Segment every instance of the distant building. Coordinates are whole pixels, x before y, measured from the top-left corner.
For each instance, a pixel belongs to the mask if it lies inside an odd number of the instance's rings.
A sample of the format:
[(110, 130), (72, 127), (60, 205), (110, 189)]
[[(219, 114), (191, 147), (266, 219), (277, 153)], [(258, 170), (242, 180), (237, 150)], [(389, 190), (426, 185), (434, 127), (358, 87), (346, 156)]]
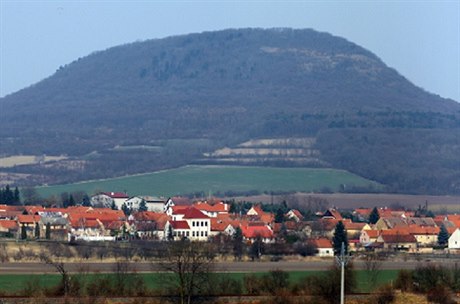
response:
[(129, 197), (126, 193), (120, 192), (105, 192), (92, 196), (90, 201), (92, 206), (110, 208), (114, 202), (118, 210), (121, 210), (122, 206), (129, 198)]
[(128, 199), (124, 202), (129, 209), (134, 210), (139, 210), (142, 201), (144, 201), (147, 208), (147, 211), (160, 212), (164, 212), (164, 209), (166, 204), (166, 200), (163, 198), (152, 196), (135, 196)]

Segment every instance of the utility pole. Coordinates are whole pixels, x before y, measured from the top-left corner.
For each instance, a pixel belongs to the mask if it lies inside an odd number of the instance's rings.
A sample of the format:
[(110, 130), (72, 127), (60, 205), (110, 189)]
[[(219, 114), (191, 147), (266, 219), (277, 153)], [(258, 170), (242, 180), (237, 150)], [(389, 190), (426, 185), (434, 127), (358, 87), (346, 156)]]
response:
[(344, 292), (345, 286), (345, 266), (348, 262), (351, 256), (345, 255), (345, 247), (344, 242), (342, 242), (341, 247), (341, 252), (340, 256), (337, 256), (336, 259), (337, 263), (340, 265), (341, 269), (341, 284), (340, 303), (344, 304), (344, 298), (345, 290)]

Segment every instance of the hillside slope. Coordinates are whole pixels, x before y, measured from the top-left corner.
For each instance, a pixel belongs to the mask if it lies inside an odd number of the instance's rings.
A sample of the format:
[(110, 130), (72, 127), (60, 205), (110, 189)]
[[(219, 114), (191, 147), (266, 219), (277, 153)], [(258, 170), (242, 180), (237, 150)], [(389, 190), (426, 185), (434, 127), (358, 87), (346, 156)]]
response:
[[(6, 144), (0, 146), (0, 154), (67, 155), (71, 158), (53, 165), (19, 167), (7, 170), (19, 173), (31, 173), (32, 182), (51, 183), (148, 171), (184, 165), (202, 157), (203, 153), (227, 146), (234, 147), (247, 140), (265, 138), (315, 137), (324, 162), (361, 174), (387, 184), (396, 176), (398, 180), (393, 186), (394, 190), (448, 192), (458, 192), (459, 177), (452, 171), (459, 154), (460, 104), (429, 93), (413, 85), (393, 69), (389, 68), (374, 54), (344, 39), (311, 30), (271, 29), (244, 29), (201, 33), (133, 43), (94, 53), (62, 67), (52, 76), (30, 87), (1, 99), (2, 113), (0, 139)], [(442, 170), (443, 182), (449, 181), (449, 186), (433, 186), (402, 185), (411, 179), (424, 177), (404, 176), (405, 172), (416, 166), (418, 175), (423, 172), (423, 164), (408, 164), (403, 160), (414, 154), (411, 147), (423, 147), (434, 130), (440, 130), (442, 151), (435, 152), (436, 164), (430, 164), (430, 181)], [(409, 147), (382, 158), (381, 152), (402, 144)], [(386, 174), (385, 166), (394, 163), (399, 165), (397, 172)], [(432, 155), (419, 151), (421, 161), (430, 160)], [(371, 141), (352, 140), (350, 136), (362, 137), (363, 132)], [(119, 147), (142, 147), (131, 149), (113, 149)], [(416, 129), (419, 136), (411, 136)]]

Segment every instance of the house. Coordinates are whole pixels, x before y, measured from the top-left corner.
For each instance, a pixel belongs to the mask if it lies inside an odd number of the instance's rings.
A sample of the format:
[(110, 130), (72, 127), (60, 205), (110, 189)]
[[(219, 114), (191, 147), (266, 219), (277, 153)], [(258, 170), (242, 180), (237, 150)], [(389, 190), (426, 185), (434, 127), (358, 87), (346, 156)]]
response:
[(139, 210), (139, 208), (141, 204), (141, 202), (144, 202), (147, 209), (147, 211), (160, 212), (164, 212), (165, 205), (166, 203), (165, 199), (153, 196), (135, 196), (126, 200), (125, 203), (128, 208), (132, 210)]
[(381, 217), (379, 219), (374, 226), (374, 229), (381, 230), (385, 230), (397, 228), (402, 227), (407, 227), (407, 223), (404, 217)]
[(341, 216), (340, 212), (335, 209), (332, 208), (327, 210), (323, 213), (322, 218), (323, 219), (343, 220), (342, 216)]
[(356, 222), (352, 222), (352, 221), (348, 219), (343, 219), (342, 222), (347, 232), (347, 235), (350, 240), (353, 239), (359, 239), (362, 230), (368, 230), (371, 228), (368, 223)]
[(243, 237), (244, 240), (249, 243), (253, 243), (255, 241), (260, 238), (260, 240), (264, 243), (272, 243), (276, 240), (275, 239), (273, 232), (269, 226), (262, 223), (257, 223), (259, 224), (252, 223), (252, 225), (250, 224), (246, 226), (242, 226), (240, 227), (242, 231)]
[(260, 216), (266, 213), (262, 210), (261, 205), (254, 205), (248, 210), (247, 215), (250, 216)]
[(172, 197), (167, 200), (164, 206), (164, 208), (163, 212), (169, 214), (167, 215), (171, 215), (171, 213), (170, 209), (175, 206), (191, 206), (192, 204), (191, 200), (185, 197)]
[(410, 225), (409, 226), (409, 231), (416, 239), (419, 246), (431, 246), (436, 244), (438, 239), (438, 235), (440, 231), (439, 227), (428, 226)]
[(234, 221), (227, 219), (211, 218), (211, 229), (210, 236), (216, 236), (220, 234), (225, 235), (231, 236), (235, 234), (236, 228), (234, 225)]
[(92, 196), (90, 201), (92, 206), (110, 208), (114, 203), (117, 208), (117, 209), (121, 210), (122, 206), (129, 198), (129, 197), (126, 193), (120, 192), (103, 192), (96, 195)]
[(17, 216), (18, 215), (22, 214), (24, 210), (21, 205), (20, 206), (0, 205), (0, 220), (14, 220)]
[(63, 241), (68, 239), (68, 231), (70, 227), (68, 219), (61, 214), (63, 213), (57, 212), (39, 212), (40, 216), (39, 225), (40, 233), (39, 237), (43, 239), (50, 237), (48, 239)]
[(295, 209), (292, 209), (287, 212), (286, 217), (289, 219), (291, 219), (297, 222), (303, 221), (304, 217), (303, 216), (299, 211)]
[(316, 238), (318, 239), (313, 239), (309, 240), (309, 244), (316, 248), (317, 254), (316, 252), (316, 256), (323, 257), (332, 257), (334, 256), (334, 252), (332, 244), (330, 240), (326, 238)]
[(134, 233), (141, 239), (164, 239), (165, 237), (164, 233), (166, 224), (171, 218), (164, 213), (159, 213), (148, 211), (143, 212), (138, 212), (134, 213), (130, 216), (128, 220)]
[[(210, 235), (211, 231), (211, 222), (210, 217), (206, 215), (202, 212), (194, 207), (186, 206), (176, 206), (172, 208), (172, 212), (171, 216), (173, 221), (186, 221), (190, 230), (189, 239), (194, 240), (203, 241), (207, 240)], [(180, 227), (183, 227), (182, 223)]]
[[(68, 241), (76, 240), (80, 240), (91, 241), (98, 240), (99, 237), (103, 240), (104, 233), (104, 229), (102, 224), (95, 217), (85, 216), (77, 216), (74, 214), (69, 218), (70, 230), (68, 237)], [(112, 239), (115, 240), (115, 237)]]
[(448, 243), (448, 249), (451, 250), (460, 250), (460, 228), (457, 228), (452, 234), (449, 238)]
[(80, 239), (89, 241), (98, 240), (115, 240), (120, 231), (119, 229), (126, 225), (120, 222), (126, 222), (126, 218), (124, 214), (121, 210), (113, 210), (109, 208), (94, 208), (96, 209), (88, 208), (77, 208), (73, 209), (70, 209), (68, 214), (71, 228), (70, 227), (69, 240), (73, 239), (77, 240)]
[(17, 221), (19, 228), (19, 233), (18, 238), (23, 238), (23, 233), (25, 233), (25, 237), (28, 238), (34, 238), (39, 236), (37, 235), (38, 229), (35, 227), (38, 227), (38, 223), (40, 219), (40, 215), (26, 215), (22, 214), (17, 216)]
[(183, 220), (171, 220), (166, 223), (165, 228), (165, 237), (167, 238), (171, 237), (167, 234), (171, 233), (172, 235), (173, 240), (180, 240), (186, 238), (186, 239), (190, 239), (191, 235), (191, 230), (189, 225), (187, 221)]
[(311, 229), (311, 236), (316, 237), (323, 237), (332, 238), (337, 224), (339, 222), (338, 220), (330, 219), (320, 219), (316, 221), (309, 222)]
[(367, 222), (371, 213), (373, 209), (374, 208), (356, 208), (358, 209), (354, 209), (354, 210), (352, 213), (355, 219), (356, 218), (358, 221), (363, 222)]
[(209, 203), (205, 201), (206, 202), (197, 202), (193, 204), (194, 207), (202, 212), (208, 216), (212, 218), (216, 218), (219, 214), (228, 214), (229, 208), (228, 204), (222, 202), (218, 202), (214, 204), (209, 204)]
[(7, 237), (12, 237), (17, 236), (17, 235), (19, 228), (18, 222), (15, 220), (0, 220), (0, 236)]
[(359, 242), (361, 245), (365, 245), (376, 242), (379, 235), (380, 235), (380, 231), (378, 230), (362, 230), (360, 235)]
[(417, 241), (415, 237), (407, 232), (401, 231), (388, 230), (386, 231), (382, 231), (377, 239), (377, 243), (383, 243), (383, 249), (387, 250), (400, 251), (415, 251), (417, 248)]

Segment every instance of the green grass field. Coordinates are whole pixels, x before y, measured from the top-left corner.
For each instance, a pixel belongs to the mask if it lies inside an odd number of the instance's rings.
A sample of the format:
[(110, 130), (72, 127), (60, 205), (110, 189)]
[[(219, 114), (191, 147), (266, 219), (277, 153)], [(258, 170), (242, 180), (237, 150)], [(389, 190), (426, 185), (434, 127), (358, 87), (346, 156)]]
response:
[(41, 196), (46, 197), (66, 192), (83, 191), (90, 194), (100, 191), (126, 191), (131, 195), (155, 195), (168, 197), (176, 195), (193, 193), (201, 191), (207, 194), (211, 193), (231, 191), (242, 192), (256, 190), (261, 192), (268, 191), (291, 191), (306, 192), (317, 191), (326, 187), (334, 191), (339, 190), (341, 183), (350, 186), (367, 186), (371, 184), (377, 188), (381, 185), (343, 170), (327, 169), (295, 168), (242, 167), (238, 166), (187, 166), (181, 168), (140, 175), (63, 185), (41, 187), (37, 189)]
[[(10, 275), (0, 274), (0, 294), (23, 294), (26, 289), (33, 286), (38, 286), (48, 288), (55, 286), (59, 283), (61, 277), (57, 274), (42, 274)], [(356, 275), (357, 285), (356, 292), (370, 292), (377, 287), (395, 280), (398, 274), (398, 270), (381, 270), (375, 285), (370, 286), (369, 279), (367, 272), (363, 270), (356, 270)], [(164, 281), (165, 276), (172, 274), (158, 273), (141, 273), (140, 275), (143, 279), (147, 288), (154, 289), (159, 286), (159, 282)], [(325, 272), (323, 271), (294, 271), (288, 272), (291, 284), (299, 283), (308, 276), (317, 275)], [(248, 273), (217, 273), (220, 275), (243, 282), (243, 278)], [(105, 276), (114, 277), (114, 274), (86, 274), (85, 278), (89, 281)], [(260, 276), (265, 273), (250, 273)]]

